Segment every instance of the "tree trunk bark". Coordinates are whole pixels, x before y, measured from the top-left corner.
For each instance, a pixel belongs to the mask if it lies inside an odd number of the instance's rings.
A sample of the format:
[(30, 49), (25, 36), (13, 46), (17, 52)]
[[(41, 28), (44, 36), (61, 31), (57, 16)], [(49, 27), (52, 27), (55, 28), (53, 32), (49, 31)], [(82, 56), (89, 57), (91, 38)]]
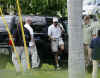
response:
[(82, 24), (82, 1), (84, 0), (67, 0), (68, 14), (68, 27), (69, 41), (69, 53), (68, 66), (68, 70), (69, 78), (85, 78), (85, 63), (84, 58), (83, 43), (83, 39)]

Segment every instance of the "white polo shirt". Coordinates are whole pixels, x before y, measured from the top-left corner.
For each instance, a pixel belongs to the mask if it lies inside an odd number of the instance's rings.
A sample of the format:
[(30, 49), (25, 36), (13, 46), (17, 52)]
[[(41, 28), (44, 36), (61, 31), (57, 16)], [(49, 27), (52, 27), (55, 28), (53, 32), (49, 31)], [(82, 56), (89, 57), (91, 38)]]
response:
[(51, 36), (53, 38), (60, 38), (61, 37), (62, 29), (61, 31), (60, 26), (55, 27), (53, 24), (49, 26), (48, 29), (48, 36)]
[[(30, 35), (34, 37), (34, 33), (32, 27), (28, 24), (27, 23), (23, 26), (28, 30), (29, 30)], [(30, 46), (34, 45), (34, 43), (30, 41), (29, 43), (29, 47)]]
[(28, 24), (25, 24), (24, 26), (28, 31), (29, 29), (30, 35), (32, 35), (34, 34), (32, 27)]

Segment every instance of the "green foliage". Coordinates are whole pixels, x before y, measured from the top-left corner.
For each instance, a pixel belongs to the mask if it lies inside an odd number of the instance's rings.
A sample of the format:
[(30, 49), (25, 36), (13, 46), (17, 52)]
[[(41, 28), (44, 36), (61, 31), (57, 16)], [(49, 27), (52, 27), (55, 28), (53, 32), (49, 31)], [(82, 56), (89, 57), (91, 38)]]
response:
[[(48, 15), (52, 16), (57, 15), (57, 12), (60, 12), (62, 16), (65, 16), (66, 14), (66, 5), (67, 7), (66, 3), (67, 5), (67, 0), (19, 0), (21, 9), (22, 10), (22, 14), (33, 14), (44, 15)], [(11, 12), (12, 9), (16, 14), (17, 9), (16, 6), (17, 8), (16, 1), (17, 0), (0, 0), (0, 4), (3, 4), (0, 6), (4, 9), (3, 10), (4, 13), (9, 12), (9, 8)]]
[(46, 64), (43, 64), (40, 70), (46, 71), (51, 70), (51, 71), (56, 69), (55, 68), (53, 65)]

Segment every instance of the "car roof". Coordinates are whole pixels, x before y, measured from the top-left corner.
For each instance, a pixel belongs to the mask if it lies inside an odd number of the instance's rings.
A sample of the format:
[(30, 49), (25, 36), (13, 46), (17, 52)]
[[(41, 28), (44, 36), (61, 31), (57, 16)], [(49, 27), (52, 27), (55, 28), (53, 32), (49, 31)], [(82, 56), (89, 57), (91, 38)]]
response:
[[(32, 19), (32, 24), (35, 25), (45, 25), (46, 24), (46, 20), (44, 16), (31, 16), (26, 15), (22, 16), (23, 23), (24, 21), (25, 23), (25, 20), (27, 17), (31, 17)], [(16, 21), (15, 19), (16, 23), (15, 21), (16, 25), (19, 21), (19, 16), (16, 16)]]

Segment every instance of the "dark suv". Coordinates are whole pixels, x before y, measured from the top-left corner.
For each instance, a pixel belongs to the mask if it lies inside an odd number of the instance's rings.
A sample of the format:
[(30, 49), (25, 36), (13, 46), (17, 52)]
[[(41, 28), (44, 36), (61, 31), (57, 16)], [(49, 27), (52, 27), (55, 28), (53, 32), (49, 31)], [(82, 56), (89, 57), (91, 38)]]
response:
[[(11, 54), (11, 46), (8, 45), (9, 40), (8, 35), (8, 33), (6, 29), (6, 26), (3, 21), (1, 15), (0, 18), (0, 54), (2, 52), (6, 54), (7, 52), (7, 55), (9, 51), (10, 53), (8, 54)], [(8, 25), (9, 30), (12, 31), (13, 29), (13, 21), (15, 18), (15, 16), (13, 16), (5, 15), (4, 17), (6, 21), (6, 22)]]
[[(48, 61), (48, 59), (52, 59), (53, 57), (50, 46), (50, 42), (48, 38), (48, 28), (52, 23), (52, 21), (53, 17), (45, 16), (31, 16), (32, 20), (32, 25), (31, 25), (35, 33), (34, 34), (35, 39), (38, 52), (39, 56), (42, 61)], [(65, 31), (62, 35), (65, 45), (65, 49), (62, 56), (64, 60), (67, 59), (68, 55), (68, 41), (67, 26), (67, 17), (63, 18), (59, 18), (59, 22), (62, 23), (63, 27), (64, 26)], [(15, 31), (17, 28), (19, 20), (18, 18), (20, 17), (17, 16), (7, 16), (10, 18), (5, 20), (10, 21), (11, 21), (9, 25), (10, 27), (11, 32)], [(1, 39), (0, 43), (4, 43), (8, 43), (8, 41), (6, 42), (6, 38), (8, 40), (8, 37), (7, 32), (3, 31), (5, 32), (0, 32), (0, 37), (1, 37), (3, 38), (0, 38)], [(26, 15), (27, 16), (22, 16), (23, 22), (24, 25), (25, 23), (25, 18), (28, 16)], [(6, 33), (6, 35), (3, 35), (1, 36), (1, 33)], [(5, 24), (0, 24), (3, 25)]]
[[(7, 45), (9, 40), (8, 39), (8, 33), (6, 29), (6, 25), (4, 23), (2, 19), (2, 17), (0, 17), (0, 45)], [(9, 15), (3, 17), (5, 18), (7, 25), (8, 23), (8, 27), (11, 32), (13, 29), (12, 30), (13, 26), (12, 28), (13, 22), (11, 22), (15, 19), (14, 16), (7, 16)]]

